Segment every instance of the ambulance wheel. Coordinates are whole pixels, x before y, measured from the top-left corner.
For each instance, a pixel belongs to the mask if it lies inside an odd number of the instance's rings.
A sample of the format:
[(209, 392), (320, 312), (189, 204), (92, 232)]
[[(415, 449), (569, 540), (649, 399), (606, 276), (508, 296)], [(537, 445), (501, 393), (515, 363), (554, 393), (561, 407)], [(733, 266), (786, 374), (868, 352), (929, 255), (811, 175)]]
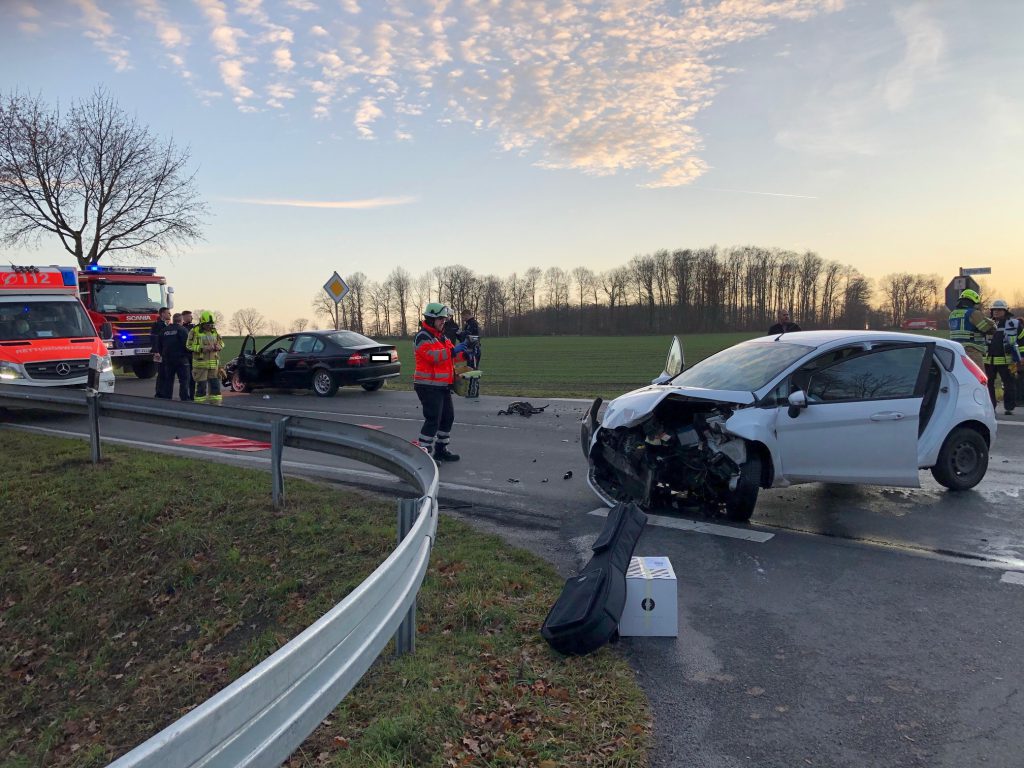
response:
[(156, 373), (157, 367), (155, 362), (151, 361), (136, 361), (132, 363), (132, 370), (135, 376), (140, 379), (148, 379), (153, 377)]
[(372, 382), (362, 383), (361, 385), (364, 390), (368, 392), (373, 392), (381, 389), (384, 383), (383, 381)]
[(322, 397), (330, 397), (334, 396), (338, 388), (338, 384), (330, 372), (325, 369), (319, 369), (314, 373), (312, 381), (312, 387), (315, 394)]

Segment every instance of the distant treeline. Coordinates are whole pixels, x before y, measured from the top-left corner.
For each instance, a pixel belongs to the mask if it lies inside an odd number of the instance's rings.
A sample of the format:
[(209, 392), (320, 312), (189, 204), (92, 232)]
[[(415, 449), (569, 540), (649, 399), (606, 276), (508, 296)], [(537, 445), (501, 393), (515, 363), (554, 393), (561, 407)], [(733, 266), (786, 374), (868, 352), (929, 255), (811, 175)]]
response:
[(416, 328), (423, 307), (430, 301), (441, 301), (459, 311), (467, 307), (475, 312), (487, 335), (620, 334), (763, 330), (773, 323), (778, 309), (786, 309), (803, 328), (898, 326), (907, 317), (938, 317), (946, 313), (939, 302), (940, 276), (896, 272), (873, 283), (855, 268), (814, 254), (751, 246), (712, 248), (665, 250), (633, 257), (627, 264), (598, 273), (587, 267), (541, 269), (534, 267), (504, 277), (477, 274), (463, 265), (440, 266), (415, 278), (399, 266), (384, 281), (369, 280), (362, 272), (346, 277), (352, 292), (337, 306), (320, 292), (312, 302), (315, 315), (324, 323), (382, 337), (409, 336)]

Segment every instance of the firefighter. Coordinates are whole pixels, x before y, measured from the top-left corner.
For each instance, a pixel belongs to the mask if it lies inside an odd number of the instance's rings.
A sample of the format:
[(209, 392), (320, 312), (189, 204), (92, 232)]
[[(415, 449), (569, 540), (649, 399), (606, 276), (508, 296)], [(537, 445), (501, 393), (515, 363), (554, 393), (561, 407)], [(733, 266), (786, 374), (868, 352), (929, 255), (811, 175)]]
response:
[(1018, 344), (1021, 328), (1021, 321), (1011, 313), (1006, 301), (999, 299), (992, 302), (990, 311), (995, 327), (995, 331), (989, 343), (985, 360), (985, 370), (988, 377), (988, 388), (993, 407), (996, 407), (995, 379), (997, 374), (1001, 379), (1003, 387), (1003, 402), (1006, 415), (1012, 415), (1016, 405), (1016, 378), (1021, 360)]
[(451, 317), (451, 310), (441, 303), (433, 302), (426, 306), (420, 328), (414, 339), (415, 359), (414, 388), (422, 406), (424, 421), (418, 440), (418, 445), (438, 462), (453, 462), (459, 460), (460, 456), (449, 451), (450, 430), (454, 421), (454, 411), (451, 389), (454, 383), (454, 360), (456, 355), (452, 342), (444, 333), (444, 325)]
[(991, 319), (985, 316), (977, 307), (980, 302), (980, 295), (972, 289), (966, 289), (961, 292), (958, 303), (948, 318), (950, 339), (962, 343), (969, 358), (980, 368), (984, 366), (984, 358), (987, 346), (985, 337), (994, 332), (995, 326)]
[(205, 310), (199, 313), (199, 324), (190, 331), (188, 336), (187, 347), (192, 354), (192, 376), (196, 384), (194, 402), (222, 405), (221, 383), (218, 376), (219, 360), (219, 353), (223, 348), (223, 343), (216, 328), (212, 312)]

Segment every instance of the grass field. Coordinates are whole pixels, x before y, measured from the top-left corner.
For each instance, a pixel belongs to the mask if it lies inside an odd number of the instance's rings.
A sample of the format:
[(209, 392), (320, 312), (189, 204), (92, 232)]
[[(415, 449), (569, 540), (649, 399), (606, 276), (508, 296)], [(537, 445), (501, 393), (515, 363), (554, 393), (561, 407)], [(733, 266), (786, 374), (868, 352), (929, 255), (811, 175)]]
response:
[[(481, 367), (484, 372), (481, 394), (532, 397), (613, 397), (648, 383), (662, 371), (672, 337), (665, 335), (646, 336), (571, 336), (484, 338)], [(690, 365), (739, 342), (763, 334), (745, 333), (699, 334), (681, 336), (686, 362)], [(395, 389), (411, 389), (414, 364), (411, 340), (381, 340), (396, 345), (402, 364), (402, 374), (398, 379), (389, 381), (387, 387)], [(242, 339), (227, 336), (222, 360), (226, 361), (237, 355)], [(923, 335), (947, 337), (947, 333), (924, 331)], [(270, 341), (274, 337), (260, 337), (256, 348)]]
[[(662, 371), (672, 336), (590, 336), (484, 338), (481, 366), (484, 373), (482, 394), (534, 397), (612, 397), (647, 383)], [(757, 336), (751, 333), (695, 334), (681, 338), (687, 362), (691, 364), (740, 341)], [(413, 349), (411, 340), (390, 340), (382, 343), (395, 343), (402, 363), (402, 376), (388, 383), (389, 388), (412, 389)], [(230, 337), (225, 339), (224, 361), (235, 357), (242, 339)], [(271, 337), (258, 339), (258, 346), (270, 341)]]
[[(5, 481), (0, 484), (0, 715), (0, 762), (5, 768), (102, 766), (172, 722), (292, 638), (355, 588), (395, 547), (395, 500), (288, 479), (285, 508), (271, 507), (268, 475), (256, 471), (107, 446), (102, 467), (90, 465), (88, 443), (4, 430)], [(583, 658), (563, 658), (548, 649), (538, 631), (563, 582), (547, 563), (443, 515), (418, 607), (417, 653), (395, 660), (386, 653), (351, 694), (286, 763), (290, 766), (445, 768), (449, 766), (645, 766), (650, 732), (647, 704), (624, 658), (610, 647)]]

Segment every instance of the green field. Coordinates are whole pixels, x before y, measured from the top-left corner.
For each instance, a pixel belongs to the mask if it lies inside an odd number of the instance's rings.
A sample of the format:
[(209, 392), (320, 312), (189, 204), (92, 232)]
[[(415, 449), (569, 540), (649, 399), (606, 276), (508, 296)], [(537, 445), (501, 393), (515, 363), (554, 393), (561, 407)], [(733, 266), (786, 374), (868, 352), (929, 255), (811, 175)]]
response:
[[(532, 397), (613, 397), (648, 383), (662, 371), (672, 337), (668, 335), (645, 336), (567, 336), (484, 338), (481, 368), (484, 372), (482, 394)], [(691, 365), (727, 347), (762, 334), (740, 332), (687, 335), (680, 336), (687, 364)], [(388, 339), (381, 342), (396, 344), (402, 364), (402, 377), (387, 383), (390, 389), (412, 389), (413, 352), (411, 339)], [(223, 360), (229, 360), (236, 355), (241, 343), (239, 337), (226, 337)], [(260, 337), (257, 342), (258, 348), (274, 337)], [(945, 332), (922, 332), (930, 336), (946, 336)]]

